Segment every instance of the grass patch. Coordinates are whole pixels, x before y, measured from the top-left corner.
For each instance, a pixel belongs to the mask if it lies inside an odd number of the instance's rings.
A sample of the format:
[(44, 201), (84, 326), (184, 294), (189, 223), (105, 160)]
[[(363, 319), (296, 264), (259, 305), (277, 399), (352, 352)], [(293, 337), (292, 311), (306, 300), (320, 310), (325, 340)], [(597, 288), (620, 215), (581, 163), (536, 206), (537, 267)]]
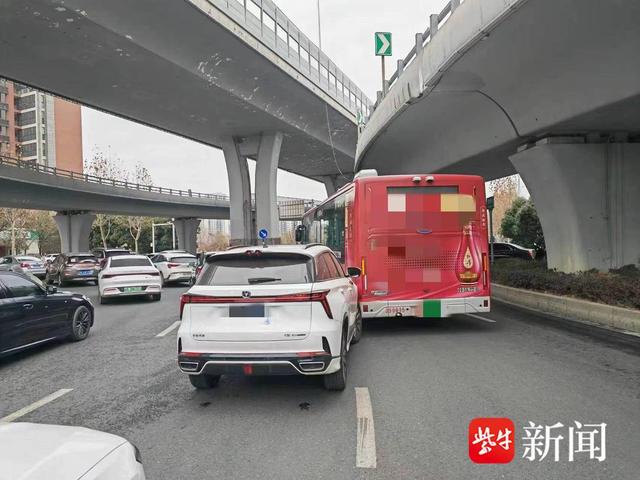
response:
[(596, 270), (574, 273), (565, 273), (547, 269), (545, 263), (537, 261), (527, 261), (519, 259), (503, 259), (495, 263), (492, 268), (492, 281), (502, 285), (548, 293), (557, 295), (568, 296), (609, 305), (636, 309), (640, 309), (640, 269), (633, 265), (629, 265), (609, 272), (600, 272)]

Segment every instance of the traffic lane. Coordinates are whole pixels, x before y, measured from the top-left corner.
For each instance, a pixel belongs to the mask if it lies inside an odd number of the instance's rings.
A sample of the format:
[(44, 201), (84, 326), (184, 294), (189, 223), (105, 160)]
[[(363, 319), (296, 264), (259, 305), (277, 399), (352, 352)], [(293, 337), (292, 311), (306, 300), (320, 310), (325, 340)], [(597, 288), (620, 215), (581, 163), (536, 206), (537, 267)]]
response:
[[(320, 379), (307, 377), (235, 377), (223, 376), (218, 387), (209, 391), (194, 391), (185, 377), (181, 376), (175, 383), (181, 391), (182, 404), (151, 422), (131, 430), (127, 436), (141, 449), (148, 478), (161, 479), (189, 478), (198, 479), (218, 478), (241, 479), (316, 479), (320, 478), (353, 479), (362, 476), (362, 469), (356, 468), (356, 420), (354, 382), (343, 392), (329, 392), (323, 389)], [(358, 361), (355, 348), (352, 356)]]
[[(542, 478), (636, 478), (640, 463), (637, 453), (640, 437), (637, 414), (640, 409), (640, 358), (634, 348), (610, 335), (606, 341), (599, 330), (592, 335), (561, 328), (547, 319), (539, 322), (536, 315), (494, 303), (492, 313), (483, 315), (497, 321), (491, 324), (464, 315), (449, 319), (385, 319), (366, 322), (359, 360), (352, 372), (359, 382), (370, 386), (375, 418), (378, 466), (372, 478), (445, 478), (449, 479)], [(522, 428), (529, 421), (550, 426), (559, 421), (567, 425), (575, 420), (590, 423), (607, 422), (607, 461), (567, 462), (566, 445), (559, 463), (547, 460), (533, 462), (523, 459)], [(516, 425), (516, 459), (509, 465), (475, 465), (468, 459), (467, 434), (469, 422), (475, 417), (510, 417)]]
[[(83, 390), (98, 398), (90, 400), (99, 406), (104, 399), (110, 398), (105, 392), (119, 391), (119, 385), (126, 389), (137, 381), (149, 387), (149, 382), (145, 377), (153, 375), (156, 371), (175, 367), (175, 334), (161, 339), (154, 336), (178, 319), (179, 296), (187, 287), (163, 288), (163, 299), (159, 302), (132, 298), (119, 300), (106, 305), (95, 304), (95, 324), (86, 340), (79, 342), (58, 341), (11, 356), (0, 359), (0, 417), (17, 410), (61, 388), (74, 388), (74, 393), (62, 401), (71, 401), (82, 396)], [(86, 294), (94, 301), (98, 288), (89, 286), (78, 287), (74, 285), (68, 289)], [(54, 407), (49, 404), (46, 411)]]

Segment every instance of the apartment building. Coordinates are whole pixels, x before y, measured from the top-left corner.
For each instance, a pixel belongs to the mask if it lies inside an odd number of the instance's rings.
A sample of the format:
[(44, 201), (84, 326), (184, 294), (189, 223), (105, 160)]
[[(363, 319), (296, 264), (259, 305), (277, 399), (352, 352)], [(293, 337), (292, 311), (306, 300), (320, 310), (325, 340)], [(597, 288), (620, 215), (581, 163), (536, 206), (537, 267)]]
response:
[(73, 103), (8, 80), (0, 79), (0, 154), (48, 166), (79, 172), (83, 171), (81, 111), (80, 105)]

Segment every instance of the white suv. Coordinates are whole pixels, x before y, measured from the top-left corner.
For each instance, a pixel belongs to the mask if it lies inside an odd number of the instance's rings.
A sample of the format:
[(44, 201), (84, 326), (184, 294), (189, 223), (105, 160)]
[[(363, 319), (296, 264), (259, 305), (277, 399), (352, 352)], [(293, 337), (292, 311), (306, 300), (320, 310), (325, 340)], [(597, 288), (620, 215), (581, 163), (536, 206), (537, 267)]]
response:
[[(347, 354), (350, 344), (359, 342), (362, 332), (362, 320), (358, 306), (357, 288), (329, 248), (319, 245), (241, 247), (208, 256), (196, 284), (181, 299), (181, 325), (178, 331), (178, 361), (180, 369), (189, 376), (192, 385), (199, 389), (215, 387), (222, 374), (257, 375), (323, 375), (325, 388), (342, 391), (346, 386), (347, 368)], [(354, 277), (360, 273), (357, 268), (350, 268), (349, 273)]]
[(151, 260), (160, 273), (163, 286), (167, 283), (174, 282), (190, 282), (194, 278), (197, 261), (197, 257), (186, 252), (172, 251), (166, 251), (151, 257)]

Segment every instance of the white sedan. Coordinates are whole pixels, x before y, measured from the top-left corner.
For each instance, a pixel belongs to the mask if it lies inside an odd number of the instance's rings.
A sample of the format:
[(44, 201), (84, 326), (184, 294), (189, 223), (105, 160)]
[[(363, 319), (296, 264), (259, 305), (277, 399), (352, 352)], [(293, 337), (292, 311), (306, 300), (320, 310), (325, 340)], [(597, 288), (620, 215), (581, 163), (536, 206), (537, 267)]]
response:
[(23, 423), (0, 423), (0, 480), (44, 480), (48, 479), (63, 480), (105, 480), (109, 479), (128, 480), (146, 480), (138, 449), (125, 439), (115, 435), (79, 427)]
[(98, 277), (98, 283), (100, 303), (105, 304), (110, 298), (132, 296), (148, 296), (157, 301), (161, 299), (161, 277), (159, 272), (147, 257), (142, 255), (125, 255), (109, 257)]

